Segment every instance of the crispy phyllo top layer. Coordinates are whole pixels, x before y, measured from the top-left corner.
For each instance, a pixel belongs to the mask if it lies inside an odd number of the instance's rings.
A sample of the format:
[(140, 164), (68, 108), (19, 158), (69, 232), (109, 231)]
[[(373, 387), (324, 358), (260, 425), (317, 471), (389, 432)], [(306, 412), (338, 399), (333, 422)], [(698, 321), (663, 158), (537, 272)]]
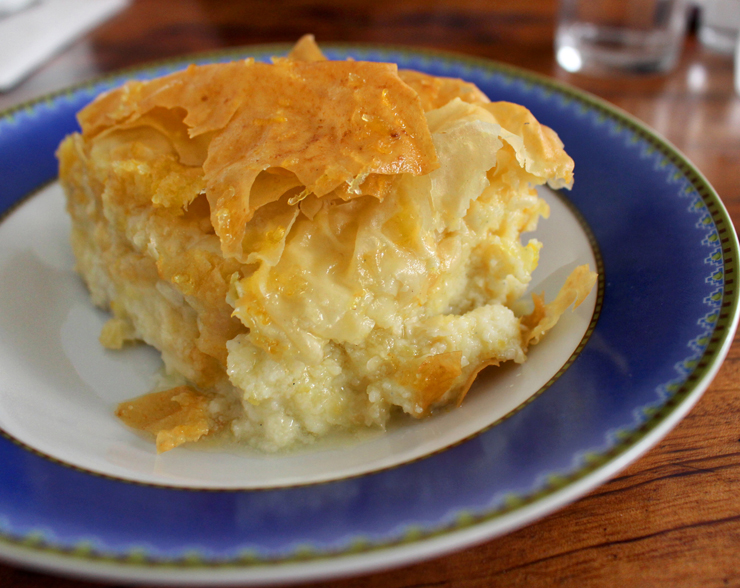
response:
[[(192, 170), (192, 185), (199, 188), (182, 192), (182, 197), (158, 205), (186, 209), (200, 192), (206, 195), (210, 210), (210, 218), (224, 255), (248, 264), (256, 261), (252, 233), (265, 223), (254, 215), (265, 206), (262, 216), (291, 215), (297, 207), (310, 218), (322, 200), (349, 200), (366, 195), (381, 200), (394, 190), (402, 175), (424, 176), (440, 166), (426, 114), (456, 100), (488, 108), (501, 128), (524, 139), (522, 145), (513, 145), (528, 172), (545, 177), (557, 187), (571, 183), (573, 165), (554, 132), (538, 123), (523, 107), (501, 103), (494, 106), (474, 84), (397, 68), (395, 64), (354, 61), (327, 61), (311, 37), (306, 35), (286, 58), (275, 58), (271, 64), (248, 60), (196, 66), (150, 81), (132, 81), (98, 98), (78, 114), (84, 140), (111, 148), (136, 141), (154, 148)], [(543, 164), (549, 169), (531, 169)]]
[[(460, 79), (434, 76), (411, 70), (399, 70), (399, 76), (403, 81), (417, 92), (425, 112), (441, 107), (456, 98), (469, 103), (487, 103), (491, 101), (476, 85)], [(313, 62), (326, 60), (325, 56), (316, 43), (313, 35), (304, 35), (293, 48), (288, 56), (289, 59)]]
[[(257, 209), (278, 200), (288, 189), (295, 189), (293, 203), (311, 194), (321, 198), (340, 188), (345, 199), (366, 194), (378, 195), (370, 175), (425, 174), (439, 166), (421, 102), (416, 92), (399, 78), (395, 64), (343, 61), (302, 62), (284, 58), (269, 64), (249, 60), (197, 66), (148, 82), (133, 81), (99, 98), (78, 115), (85, 140), (102, 134), (148, 126), (170, 138), (182, 163), (203, 169), (212, 222), (226, 255), (239, 256), (246, 225)], [(278, 183), (258, 180), (263, 171), (282, 179)]]
[[(112, 143), (136, 140), (165, 149), (183, 165), (193, 168), (194, 180), (203, 187), (210, 207), (210, 218), (225, 255), (246, 262), (250, 252), (244, 250), (250, 234), (248, 225), (258, 209), (285, 199), (291, 207), (312, 196), (302, 211), (316, 208), (316, 199), (350, 199), (367, 195), (383, 200), (402, 174), (425, 175), (438, 168), (438, 160), (425, 114), (457, 98), (472, 104), (487, 104), (489, 99), (474, 85), (460, 80), (436, 77), (408, 70), (398, 71), (396, 64), (326, 60), (310, 36), (302, 38), (287, 58), (275, 58), (271, 64), (251, 60), (196, 66), (150, 81), (133, 81), (101, 96), (78, 114), (84, 140)], [(537, 123), (530, 132), (543, 134), (539, 141), (547, 155), (562, 151), (555, 135)], [(529, 117), (516, 113), (510, 120), (500, 126), (530, 124)], [(185, 209), (198, 194), (189, 190), (189, 200), (168, 203)], [(570, 170), (557, 174), (567, 183)]]

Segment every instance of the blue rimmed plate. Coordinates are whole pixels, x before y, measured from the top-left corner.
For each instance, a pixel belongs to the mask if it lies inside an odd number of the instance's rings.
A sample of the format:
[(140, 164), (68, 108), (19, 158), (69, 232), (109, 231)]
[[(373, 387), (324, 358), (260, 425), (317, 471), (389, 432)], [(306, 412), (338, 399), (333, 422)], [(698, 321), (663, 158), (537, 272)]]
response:
[[(698, 171), (677, 151), (643, 125), (598, 99), (547, 79), (487, 61), (439, 53), (394, 49), (334, 46), (329, 56), (397, 62), (403, 67), (472, 80), (493, 99), (522, 103), (559, 134), (576, 163), (576, 185), (568, 195), (545, 194), (554, 210), (540, 237), (555, 257), (543, 259), (536, 282), (547, 290), (566, 267), (585, 260), (601, 271), (598, 292), (533, 351), (528, 363), (485, 380), (459, 410), (486, 416), (462, 429), (454, 411), (410, 428), (402, 425), (383, 436), (340, 447), (324, 447), (302, 454), (287, 477), (278, 478), (270, 458), (263, 458), (259, 476), (226, 475), (239, 460), (257, 467), (254, 455), (172, 452), (181, 458), (154, 459), (139, 439), (111, 426), (109, 406), (130, 394), (155, 367), (145, 349), (116, 359), (97, 351), (97, 315), (71, 271), (62, 200), (53, 180), (56, 174), (54, 151), (62, 137), (76, 128), (74, 114), (101, 91), (132, 77), (152, 77), (183, 67), (190, 59), (130, 72), (43, 99), (5, 113), (0, 120), (0, 211), (0, 429), (0, 558), (49, 570), (100, 578), (201, 584), (279, 582), (345, 575), (414, 561), (463, 547), (519, 527), (584, 494), (653, 446), (692, 407), (720, 366), (736, 327), (738, 299), (733, 281), (738, 252), (737, 238), (720, 200)], [(226, 54), (195, 57), (197, 63), (251, 56), (264, 59), (285, 47), (256, 47)], [(360, 469), (351, 460), (339, 470), (335, 458), (369, 450)], [(325, 468), (321, 475), (299, 469), (305, 461)], [(426, 441), (447, 431), (454, 433), (434, 445)]]

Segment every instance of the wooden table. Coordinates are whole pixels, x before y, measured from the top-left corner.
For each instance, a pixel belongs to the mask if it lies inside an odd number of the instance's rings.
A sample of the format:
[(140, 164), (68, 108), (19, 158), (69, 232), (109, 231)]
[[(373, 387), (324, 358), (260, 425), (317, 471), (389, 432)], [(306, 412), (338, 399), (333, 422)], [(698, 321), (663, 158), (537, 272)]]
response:
[[(496, 59), (544, 73), (594, 93), (620, 106), (663, 134), (692, 160), (714, 185), (733, 217), (740, 218), (740, 99), (732, 93), (732, 59), (706, 50), (690, 35), (678, 69), (669, 75), (620, 80), (588, 78), (566, 74), (555, 65), (552, 48), (556, 0), (522, 0), (518, 2), (454, 0), (249, 0), (241, 3), (198, 0), (140, 0), (62, 53), (17, 89), (0, 97), (0, 109), (108, 71), (184, 53), (254, 43), (295, 41), (304, 32), (313, 32), (320, 41), (375, 42), (428, 46)], [(740, 346), (736, 341), (712, 386), (683, 422), (660, 444), (616, 478), (569, 507), (512, 534), (447, 557), (385, 573), (323, 584), (332, 588), (469, 587), (566, 585), (580, 588), (610, 586), (740, 586)], [(93, 586), (0, 565), (0, 585), (7, 588)]]

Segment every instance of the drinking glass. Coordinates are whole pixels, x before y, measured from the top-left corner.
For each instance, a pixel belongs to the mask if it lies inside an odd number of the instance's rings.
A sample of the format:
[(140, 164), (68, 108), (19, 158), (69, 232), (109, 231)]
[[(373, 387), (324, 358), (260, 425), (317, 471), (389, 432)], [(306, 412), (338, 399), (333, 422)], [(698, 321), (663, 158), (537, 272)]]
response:
[(687, 15), (687, 0), (561, 0), (555, 43), (556, 57), (560, 66), (567, 71), (598, 75), (666, 72), (674, 67), (679, 57), (685, 34)]

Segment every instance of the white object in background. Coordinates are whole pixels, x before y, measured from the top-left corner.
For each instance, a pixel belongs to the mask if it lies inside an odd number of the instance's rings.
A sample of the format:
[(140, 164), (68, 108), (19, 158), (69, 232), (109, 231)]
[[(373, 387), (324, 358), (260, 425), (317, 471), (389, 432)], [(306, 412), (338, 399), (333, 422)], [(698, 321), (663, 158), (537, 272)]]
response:
[(0, 17), (6, 16), (22, 10), (28, 7), (38, 0), (0, 0)]
[(740, 36), (738, 36), (735, 49), (734, 68), (734, 84), (736, 93), (740, 96)]
[(128, 0), (44, 0), (44, 1), (12, 16), (0, 20), (0, 92), (9, 90), (64, 47), (86, 32), (92, 29), (128, 5)]
[(702, 44), (713, 50), (724, 53), (732, 54), (735, 48), (736, 42), (740, 34), (740, 0), (700, 0), (695, 2), (700, 9), (698, 36)]

